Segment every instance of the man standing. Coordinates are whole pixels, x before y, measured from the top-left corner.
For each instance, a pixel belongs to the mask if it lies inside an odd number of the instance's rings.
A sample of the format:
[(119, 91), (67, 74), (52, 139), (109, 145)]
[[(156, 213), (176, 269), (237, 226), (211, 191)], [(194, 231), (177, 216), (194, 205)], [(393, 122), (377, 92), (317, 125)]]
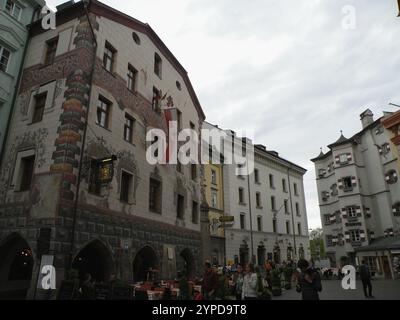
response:
[(319, 300), (319, 296), (318, 292), (322, 291), (321, 277), (318, 272), (314, 269), (310, 267), (308, 261), (304, 260), (305, 259), (300, 259), (298, 263), (298, 268), (302, 271), (298, 277), (298, 283), (296, 289), (297, 292), (302, 293), (302, 300)]
[[(362, 260), (362, 263), (359, 270), (360, 276), (363, 286), (364, 294), (366, 298), (374, 298), (372, 295), (371, 272), (370, 274), (370, 270), (368, 265), (367, 265), (365, 260)], [(368, 293), (367, 291), (368, 288)]]
[(218, 285), (218, 276), (216, 272), (212, 269), (211, 264), (208, 260), (205, 264), (205, 269), (202, 282), (202, 288), (205, 301), (206, 300), (213, 300), (215, 297), (215, 291)]

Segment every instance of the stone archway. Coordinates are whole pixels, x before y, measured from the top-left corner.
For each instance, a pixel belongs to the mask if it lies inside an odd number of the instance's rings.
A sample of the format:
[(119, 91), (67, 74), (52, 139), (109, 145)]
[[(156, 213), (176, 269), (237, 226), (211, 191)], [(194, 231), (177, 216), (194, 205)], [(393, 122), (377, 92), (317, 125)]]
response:
[(112, 254), (108, 247), (99, 240), (94, 240), (82, 248), (76, 256), (73, 261), (72, 268), (79, 271), (79, 276), (81, 280), (84, 278), (85, 274), (90, 274), (96, 282), (105, 282), (109, 280), (111, 275), (115, 272), (115, 268), (113, 259)]
[(190, 249), (186, 248), (180, 252), (180, 257), (183, 261), (183, 269), (182, 271), (186, 272), (186, 273), (188, 277), (192, 277), (194, 275), (195, 271), (195, 262), (194, 257)]
[(34, 259), (32, 251), (27, 242), (17, 233), (13, 233), (0, 243), (0, 299), (25, 299), (29, 288), (30, 288), (34, 263)]
[(135, 282), (153, 280), (157, 274), (150, 272), (154, 270), (158, 271), (159, 265), (159, 260), (155, 251), (152, 247), (146, 246), (138, 251), (133, 261), (133, 279)]

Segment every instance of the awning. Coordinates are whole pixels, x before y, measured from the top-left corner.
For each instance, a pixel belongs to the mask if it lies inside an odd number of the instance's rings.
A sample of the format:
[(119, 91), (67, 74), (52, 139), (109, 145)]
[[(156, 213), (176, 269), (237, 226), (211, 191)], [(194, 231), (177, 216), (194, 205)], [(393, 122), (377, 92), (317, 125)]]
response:
[(357, 248), (354, 249), (355, 252), (372, 251), (394, 250), (400, 250), (400, 236), (396, 236), (394, 237), (388, 237), (376, 239), (370, 242), (369, 246), (364, 246)]

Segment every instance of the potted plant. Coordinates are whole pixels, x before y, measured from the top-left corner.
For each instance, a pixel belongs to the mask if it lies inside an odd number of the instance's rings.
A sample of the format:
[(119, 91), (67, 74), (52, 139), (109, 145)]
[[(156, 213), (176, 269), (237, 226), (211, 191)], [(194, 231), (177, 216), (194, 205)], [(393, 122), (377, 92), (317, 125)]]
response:
[(279, 270), (278, 269), (274, 269), (272, 272), (272, 295), (275, 296), (279, 296), (282, 294), (281, 281), (281, 274)]

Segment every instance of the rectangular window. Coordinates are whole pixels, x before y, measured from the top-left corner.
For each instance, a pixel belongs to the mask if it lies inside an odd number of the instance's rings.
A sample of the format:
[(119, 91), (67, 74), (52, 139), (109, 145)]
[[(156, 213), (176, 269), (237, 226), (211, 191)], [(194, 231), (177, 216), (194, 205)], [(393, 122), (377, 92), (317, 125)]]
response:
[(271, 196), (271, 210), (276, 211), (276, 207), (275, 198), (274, 196)]
[(286, 221), (286, 233), (289, 234), (290, 234), (290, 221)]
[(124, 134), (124, 140), (128, 142), (132, 143), (133, 137), (133, 130), (134, 120), (130, 115), (126, 114), (125, 115)]
[(244, 190), (243, 188), (239, 188), (239, 203), (243, 204), (244, 202)]
[(160, 110), (160, 99), (161, 101), (160, 91), (155, 87), (153, 87), (153, 92), (152, 105), (152, 109), (157, 112), (161, 111)]
[(161, 80), (162, 74), (162, 60), (160, 56), (156, 53), (155, 52), (154, 59), (154, 72)]
[(351, 242), (360, 242), (361, 240), (360, 234), (360, 230), (350, 230), (350, 238)]
[(258, 191), (256, 194), (256, 205), (259, 209), (260, 208), (262, 207), (261, 200), (261, 195)]
[(217, 191), (213, 190), (211, 192), (211, 204), (212, 208), (218, 209), (218, 198)]
[(283, 192), (287, 192), (287, 188), (286, 181), (285, 179), (282, 179), (282, 188)]
[(298, 223), (297, 228), (298, 226), (298, 235), (302, 235), (302, 232), (301, 223)]
[(149, 211), (157, 213), (161, 213), (161, 204), (162, 200), (161, 187), (161, 183), (160, 181), (156, 179), (150, 178), (149, 200)]
[(297, 185), (298, 184), (294, 183), (294, 193), (297, 197), (298, 195), (298, 190)]
[(271, 174), (269, 174), (269, 180), (270, 188), (274, 189), (274, 176)]
[(348, 161), (348, 155), (346, 154), (340, 154), (339, 156), (339, 160), (340, 164), (346, 164)]
[(102, 187), (100, 183), (98, 182), (99, 170), (98, 162), (94, 159), (92, 159), (91, 164), (90, 170), (90, 174), (89, 189), (88, 188), (89, 193), (91, 193), (100, 196)]
[(352, 206), (354, 207), (348, 207), (346, 208), (347, 212), (347, 216), (350, 218), (353, 218), (357, 217), (357, 211), (356, 207)]
[(124, 202), (129, 203), (131, 191), (132, 189), (133, 176), (130, 174), (124, 171), (122, 171), (121, 178), (121, 185), (120, 200)]
[(211, 170), (211, 180), (212, 184), (216, 185), (217, 183), (217, 174), (215, 170)]
[(290, 213), (289, 212), (289, 208), (288, 201), (286, 198), (284, 201), (284, 209), (286, 214)]
[(0, 46), (0, 71), (7, 72), (8, 68), (9, 60), (10, 60), (11, 52), (7, 49), (2, 46)]
[(99, 97), (97, 107), (97, 116), (96, 123), (102, 127), (108, 129), (109, 125), (109, 116), (111, 107), (111, 103), (104, 98), (103, 97)]
[(127, 78), (128, 78), (127, 85), (129, 90), (133, 92), (135, 92), (136, 91), (136, 87), (137, 77), (138, 72), (135, 68), (130, 65), (128, 65), (128, 69)]
[(178, 135), (179, 133), (182, 129), (183, 128), (182, 125), (183, 124), (182, 121), (182, 112), (178, 110), (177, 111), (177, 123)]
[(45, 107), (47, 98), (47, 92), (36, 95), (34, 98), (34, 108), (33, 112), (32, 123), (36, 123), (42, 121)]
[(20, 182), (19, 191), (26, 191), (30, 190), (33, 176), (35, 159), (35, 158), (34, 154), (33, 156), (29, 156), (27, 157), (21, 158), (20, 177)]
[(262, 218), (263, 217), (259, 216), (257, 218), (257, 229), (260, 233), (263, 229), (262, 226)]
[(299, 218), (301, 216), (300, 211), (299, 203), (295, 203), (296, 214)]
[(242, 214), (240, 216), (240, 229), (244, 230), (246, 226), (245, 225), (245, 216), (246, 215)]
[(198, 224), (199, 220), (198, 207), (198, 203), (194, 201), (192, 203), (192, 221), (194, 224)]
[(259, 178), (259, 171), (258, 169), (254, 169), (255, 184), (256, 182), (257, 184), (260, 183)]
[(46, 42), (46, 54), (44, 63), (45, 65), (49, 65), (53, 63), (55, 58), (58, 44), (58, 37), (56, 37)]
[(22, 10), (23, 9), (12, 1), (11, 0), (7, 0), (6, 5), (6, 11), (12, 16), (18, 20), (20, 19), (20, 15)]
[(197, 178), (197, 165), (195, 164), (191, 164), (191, 176), (192, 180), (196, 180)]
[(178, 195), (177, 198), (177, 218), (180, 219), (184, 220), (184, 196), (180, 195)]
[(273, 232), (273, 233), (277, 233), (277, 221), (278, 220), (274, 219), (272, 220)]
[(116, 51), (110, 43), (106, 41), (104, 52), (103, 61), (103, 66), (107, 71), (112, 72), (113, 72), (114, 68), (115, 59), (117, 51)]
[(329, 214), (325, 214), (324, 217), (324, 224), (326, 225), (330, 225), (331, 221), (331, 219), (330, 221), (331, 215)]
[(349, 191), (353, 190), (352, 182), (352, 178), (350, 177), (344, 177), (343, 179), (342, 177), (342, 182), (344, 190), (345, 191)]

